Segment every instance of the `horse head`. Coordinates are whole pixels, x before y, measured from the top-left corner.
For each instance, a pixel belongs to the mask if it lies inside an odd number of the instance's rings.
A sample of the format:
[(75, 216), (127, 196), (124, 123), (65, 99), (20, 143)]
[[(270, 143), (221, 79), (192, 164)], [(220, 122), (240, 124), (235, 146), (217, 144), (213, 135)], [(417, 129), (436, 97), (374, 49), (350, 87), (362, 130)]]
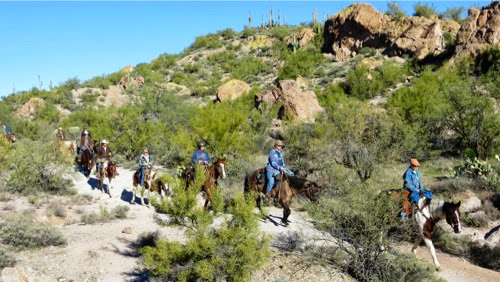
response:
[(117, 166), (116, 162), (113, 161), (109, 161), (108, 167), (107, 170), (108, 173), (108, 177), (113, 178), (117, 173), (116, 166)]
[(226, 177), (225, 167), (226, 161), (226, 160), (227, 159), (218, 157), (217, 161), (214, 164), (214, 168), (216, 172), (217, 173), (216, 178), (220, 177), (223, 179), (227, 178)]
[(446, 215), (446, 220), (448, 224), (452, 227), (455, 233), (460, 233), (461, 231), (460, 218), (460, 213), (459, 208), (461, 203), (460, 201), (457, 203), (453, 203), (455, 202), (450, 203), (446, 203), (446, 206), (443, 208)]

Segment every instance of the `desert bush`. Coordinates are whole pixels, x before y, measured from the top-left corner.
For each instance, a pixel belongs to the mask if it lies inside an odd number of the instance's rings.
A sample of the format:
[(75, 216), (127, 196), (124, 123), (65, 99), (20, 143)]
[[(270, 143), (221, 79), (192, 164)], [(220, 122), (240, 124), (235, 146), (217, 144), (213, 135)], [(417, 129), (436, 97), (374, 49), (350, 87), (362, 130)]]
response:
[(69, 88), (70, 90), (74, 90), (79, 88), (80, 86), (80, 80), (76, 77), (68, 79), (64, 82), (64, 83), (59, 86), (65, 86)]
[(257, 34), (258, 30), (256, 28), (246, 27), (245, 27), (242, 32), (242, 38), (247, 38), (251, 36), (255, 36)]
[(324, 59), (321, 54), (321, 53), (311, 49), (305, 50), (297, 50), (295, 53), (291, 52), (284, 52), (282, 56), (284, 57), (285, 63), (283, 67), (278, 70), (278, 77), (280, 80), (287, 79), (295, 79), (300, 76), (307, 78), (311, 77), (314, 73), (318, 64)]
[(188, 63), (183, 65), (185, 71), (189, 73), (197, 73), (202, 69), (202, 65), (198, 63), (194, 63), (190, 64)]
[(104, 206), (100, 206), (100, 213), (92, 212), (88, 214), (83, 214), (81, 217), (81, 222), (85, 224), (89, 224), (90, 225), (98, 223), (102, 223), (117, 219), (123, 219), (127, 218), (127, 214), (130, 209), (129, 207), (124, 205), (120, 205), (112, 209), (111, 212)]
[(226, 28), (226, 29), (218, 31), (217, 31), (216, 35), (224, 38), (225, 39), (231, 39), (235, 37), (236, 37), (236, 32), (231, 28)]
[[(337, 199), (321, 198), (317, 205), (312, 205), (308, 207), (309, 214), (317, 221), (317, 227), (331, 234), (334, 238), (338, 238), (336, 244), (332, 247), (325, 248), (323, 259), (347, 272), (359, 281), (372, 281), (376, 280), (385, 281), (399, 280), (403, 277), (418, 280), (432, 279), (431, 273), (425, 265), (414, 260), (408, 261), (407, 257), (391, 249), (382, 252), (382, 247), (386, 248), (390, 239), (389, 230), (402, 227), (397, 214), (400, 209), (399, 202), (372, 192), (369, 188), (362, 185), (354, 187), (344, 192), (342, 197)], [(407, 239), (407, 233), (402, 232), (401, 238), (393, 238), (397, 240)], [(407, 229), (412, 227), (410, 223), (402, 226)]]
[(495, 246), (490, 246), (487, 244), (482, 245), (477, 242), (469, 242), (468, 247), (469, 248), (467, 258), (473, 263), (482, 267), (494, 270), (495, 271), (500, 271), (500, 247), (498, 244)]
[(15, 265), (16, 261), (15, 257), (8, 251), (5, 248), (1, 247), (0, 248), (0, 270), (1, 270), (6, 267), (11, 267)]
[[(380, 73), (376, 71), (369, 71), (368, 67), (364, 65), (359, 66), (350, 70), (347, 75), (346, 80), (342, 85), (346, 93), (350, 95), (359, 99), (367, 99), (372, 98), (378, 94), (381, 94), (384, 88), (384, 82), (381, 78)], [(389, 67), (384, 67), (387, 69)]]
[(47, 215), (54, 215), (58, 217), (65, 218), (66, 216), (66, 210), (64, 205), (61, 201), (53, 200), (52, 200), (47, 208)]
[(392, 2), (388, 2), (387, 5), (388, 9), (385, 14), (389, 16), (392, 20), (400, 20), (405, 17), (407, 16), (403, 9), (402, 9), (397, 1), (390, 1)]
[(247, 82), (252, 82), (255, 78), (268, 73), (272, 72), (272, 67), (268, 64), (255, 57), (250, 55), (247, 55), (239, 59), (234, 62), (234, 68), (232, 69), (231, 76), (233, 78), (243, 80)]
[(188, 233), (189, 239), (185, 247), (177, 243), (168, 242), (163, 240), (156, 241), (155, 247), (146, 247), (142, 249), (145, 260), (145, 264), (150, 270), (152, 274), (163, 280), (208, 280), (213, 281), (218, 280), (243, 281), (248, 279), (251, 273), (265, 262), (265, 258), (269, 255), (268, 239), (258, 231), (257, 218), (253, 215), (254, 199), (246, 199), (240, 193), (228, 207), (233, 216), (224, 220), (219, 228), (215, 228), (210, 225), (211, 221), (206, 212), (199, 213), (194, 228)]
[(427, 4), (422, 4), (419, 2), (414, 5), (414, 16), (419, 16), (429, 18), (433, 15), (436, 15), (436, 9), (434, 5), (432, 3), (430, 6)]
[(461, 24), (462, 22), (463, 24), (464, 20), (461, 15), (465, 10), (465, 8), (463, 7), (448, 7), (445, 12), (439, 14), (439, 17), (453, 20)]
[(100, 76), (97, 76), (83, 83), (83, 86), (86, 87), (92, 87), (104, 89), (108, 89), (108, 87), (114, 84), (104, 75)]
[(168, 69), (174, 66), (177, 61), (178, 57), (179, 56), (167, 54), (162, 54), (151, 63), (152, 66), (151, 66), (153, 70), (157, 70)]
[(296, 27), (282, 26), (275, 26), (270, 29), (271, 38), (272, 37), (276, 38), (281, 41), (284, 40), (285, 37), (292, 35), (295, 30), (297, 30), (297, 28)]
[(9, 245), (18, 248), (36, 248), (41, 247), (65, 245), (66, 241), (60, 231), (50, 225), (44, 224), (34, 224), (29, 219), (23, 218), (16, 218), (9, 221), (4, 225), (0, 227), (0, 237), (3, 244)]
[(208, 34), (208, 35), (196, 37), (195, 42), (193, 42), (189, 48), (189, 49), (194, 50), (204, 48), (210, 49), (214, 49), (222, 47), (222, 45), (219, 41), (218, 35), (216, 34)]
[(55, 194), (72, 194), (76, 192), (72, 188), (72, 182), (62, 176), (66, 171), (66, 166), (70, 162), (60, 151), (57, 144), (45, 142), (44, 143), (27, 140), (22, 140), (17, 143), (13, 157), (8, 159), (11, 164), (12, 172), (6, 179), (7, 187), (9, 191), (26, 195), (44, 192)]

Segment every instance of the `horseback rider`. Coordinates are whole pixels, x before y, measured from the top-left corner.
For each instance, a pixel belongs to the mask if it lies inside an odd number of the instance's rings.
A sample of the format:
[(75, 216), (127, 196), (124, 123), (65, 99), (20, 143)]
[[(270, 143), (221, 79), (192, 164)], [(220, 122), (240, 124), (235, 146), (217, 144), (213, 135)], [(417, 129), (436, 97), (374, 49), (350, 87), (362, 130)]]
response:
[(284, 145), (281, 140), (275, 140), (274, 147), (269, 154), (268, 159), (268, 163), (266, 167), (266, 175), (268, 182), (266, 188), (266, 196), (264, 200), (266, 202), (270, 199), (271, 195), (270, 193), (275, 183), (275, 176), (279, 175), (282, 172), (288, 175), (293, 175), (293, 172), (287, 169), (284, 159), (282, 149)]
[(432, 199), (432, 192), (428, 190), (425, 190), (421, 182), (421, 176), (419, 170), (420, 164), (416, 158), (411, 158), (409, 166), (403, 175), (404, 184), (403, 189), (403, 210), (401, 213), (401, 220), (404, 220), (410, 212), (412, 202), (417, 204), (421, 194), (428, 199)]
[(65, 133), (64, 132), (62, 128), (60, 126), (57, 130), (57, 137), (59, 141), (65, 141), (66, 139)]
[(79, 148), (80, 148), (78, 156), (78, 160), (80, 163), (81, 159), (82, 152), (88, 149), (89, 150), (90, 150), (92, 157), (94, 154), (94, 149), (93, 151), (94, 144), (92, 139), (90, 138), (89, 133), (88, 131), (85, 131), (83, 136), (81, 139)]
[(108, 147), (108, 143), (107, 140), (103, 139), (101, 142), (101, 146), (97, 148), (97, 164), (96, 168), (97, 172), (97, 176), (99, 176), (101, 166), (105, 161), (109, 161), (112, 154), (112, 152), (111, 148)]
[(197, 148), (193, 154), (191, 160), (192, 165), (195, 166), (199, 164), (207, 165), (211, 163), (211, 159), (208, 153), (205, 149), (206, 144), (202, 141), (201, 141), (197, 143), (198, 150)]
[(2, 122), (1, 128), (3, 132), (4, 130), (5, 134), (12, 134), (12, 132), (11, 128), (3, 123)]
[(85, 127), (83, 127), (81, 135), (81, 137), (82, 139), (85, 133), (86, 131), (88, 135), (91, 139), (92, 137), (90, 131)]
[(141, 173), (140, 180), (140, 185), (143, 186), (144, 186), (144, 178), (146, 170), (147, 169), (151, 170), (152, 169), (154, 164), (154, 160), (153, 158), (149, 153), (148, 149), (144, 149), (144, 151), (142, 155), (140, 156), (139, 163)]

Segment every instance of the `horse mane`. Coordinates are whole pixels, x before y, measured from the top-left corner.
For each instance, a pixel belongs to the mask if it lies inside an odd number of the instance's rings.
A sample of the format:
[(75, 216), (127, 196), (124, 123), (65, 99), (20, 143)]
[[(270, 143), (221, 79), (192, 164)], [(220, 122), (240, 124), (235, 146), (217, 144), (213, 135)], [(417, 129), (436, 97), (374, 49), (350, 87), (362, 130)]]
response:
[(432, 199), (430, 202), (429, 207), (429, 211), (432, 219), (433, 218), (435, 220), (440, 219), (442, 215), (443, 211), (443, 208), (446, 203), (441, 199)]

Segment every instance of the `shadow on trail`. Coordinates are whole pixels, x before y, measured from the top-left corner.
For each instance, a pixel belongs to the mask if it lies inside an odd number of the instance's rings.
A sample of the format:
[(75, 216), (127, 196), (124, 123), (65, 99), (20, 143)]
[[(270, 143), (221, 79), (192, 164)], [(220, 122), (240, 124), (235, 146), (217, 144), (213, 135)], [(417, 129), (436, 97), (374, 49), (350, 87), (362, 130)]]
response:
[(92, 190), (97, 189), (98, 189), (98, 184), (99, 180), (95, 178), (89, 177), (87, 183), (91, 186)]
[[(133, 192), (125, 189), (123, 189), (121, 193), (120, 199), (128, 203), (132, 200), (133, 194)], [(136, 195), (136, 197), (134, 201), (134, 204), (136, 204), (140, 205), (141, 203), (140, 196)], [(148, 198), (144, 198), (145, 205), (147, 205), (149, 204), (149, 200)]]

